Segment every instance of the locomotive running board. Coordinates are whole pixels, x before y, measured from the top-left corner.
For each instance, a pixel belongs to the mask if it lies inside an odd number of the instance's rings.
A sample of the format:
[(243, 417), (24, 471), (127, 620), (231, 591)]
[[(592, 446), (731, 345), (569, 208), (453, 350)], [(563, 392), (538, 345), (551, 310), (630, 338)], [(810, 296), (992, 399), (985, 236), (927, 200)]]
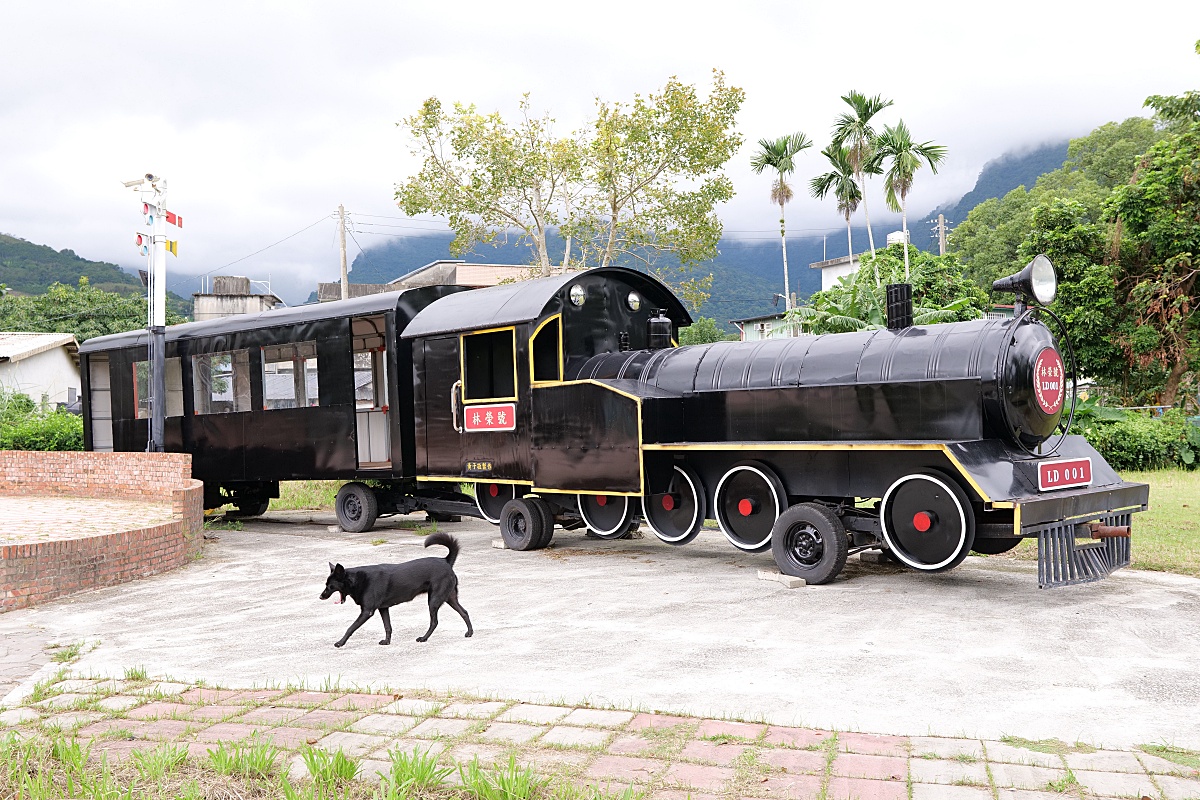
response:
[[(1044, 527), (1038, 531), (1038, 568), (1039, 588), (1051, 588), (1098, 581), (1120, 568), (1129, 566), (1131, 559), (1130, 539), (1126, 535), (1076, 542), (1077, 532), (1090, 537), (1093, 531), (1089, 526), (1066, 522)], [(1131, 513), (1123, 513), (1100, 518), (1101, 525), (1117, 527), (1130, 525)]]

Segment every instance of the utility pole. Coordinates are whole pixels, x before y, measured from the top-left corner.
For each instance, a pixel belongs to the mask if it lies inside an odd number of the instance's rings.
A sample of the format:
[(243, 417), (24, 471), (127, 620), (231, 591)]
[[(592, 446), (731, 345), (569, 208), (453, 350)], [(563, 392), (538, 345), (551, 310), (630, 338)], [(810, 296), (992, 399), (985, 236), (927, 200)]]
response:
[(147, 256), (148, 324), (149, 340), (148, 344), (150, 425), (147, 451), (152, 452), (163, 452), (165, 448), (166, 391), (165, 382), (165, 351), (166, 255), (168, 251), (177, 256), (177, 242), (168, 240), (166, 225), (170, 224), (182, 228), (183, 218), (166, 209), (167, 182), (147, 172), (143, 178), (123, 183), (128, 188), (136, 188), (141, 197), (144, 220), (150, 227), (150, 233), (136, 232), (135, 242), (143, 255)]
[(346, 239), (345, 216), (344, 206), (340, 203), (338, 208), (339, 218), (340, 263), (341, 273), (341, 299), (346, 300), (349, 296)]
[(937, 225), (935, 227), (938, 236), (939, 246), (939, 255), (944, 257), (946, 250), (946, 240), (947, 228), (944, 215), (939, 213)]

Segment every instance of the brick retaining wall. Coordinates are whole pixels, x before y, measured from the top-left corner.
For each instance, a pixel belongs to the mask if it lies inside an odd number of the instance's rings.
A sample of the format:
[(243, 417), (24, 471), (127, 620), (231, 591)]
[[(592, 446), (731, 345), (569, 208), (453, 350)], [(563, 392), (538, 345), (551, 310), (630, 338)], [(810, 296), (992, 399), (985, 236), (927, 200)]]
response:
[(114, 585), (176, 568), (188, 562), (202, 545), (203, 515), (203, 483), (192, 479), (189, 454), (0, 451), (0, 494), (19, 495), (98, 497), (171, 503), (173, 520), (161, 524), (103, 535), (40, 542), (0, 545), (0, 612), (26, 607), (79, 591)]

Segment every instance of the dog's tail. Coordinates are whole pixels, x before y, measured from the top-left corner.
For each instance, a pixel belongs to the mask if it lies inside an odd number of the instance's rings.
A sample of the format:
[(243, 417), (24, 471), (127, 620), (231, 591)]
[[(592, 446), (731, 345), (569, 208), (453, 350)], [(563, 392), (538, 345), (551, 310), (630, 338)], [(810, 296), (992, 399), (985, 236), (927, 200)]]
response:
[(436, 545), (446, 546), (449, 551), (446, 557), (446, 561), (453, 567), (460, 549), (457, 539), (449, 534), (441, 532), (437, 532), (427, 537), (424, 542), (425, 547)]

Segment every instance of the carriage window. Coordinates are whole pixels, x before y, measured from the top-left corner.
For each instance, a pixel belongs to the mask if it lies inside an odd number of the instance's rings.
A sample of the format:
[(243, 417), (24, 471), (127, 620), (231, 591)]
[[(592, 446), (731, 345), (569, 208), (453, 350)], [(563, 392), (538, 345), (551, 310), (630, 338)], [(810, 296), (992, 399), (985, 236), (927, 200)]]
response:
[(317, 356), (315, 342), (302, 342), (262, 347), (264, 410), (313, 407), (319, 405)]
[(531, 346), (532, 358), (532, 381), (537, 382), (556, 382), (562, 380), (562, 366), (560, 354), (561, 318), (557, 317), (545, 323), (534, 335)]
[[(166, 417), (178, 417), (184, 415), (181, 367), (181, 358), (165, 358)], [(137, 419), (145, 419), (150, 417), (149, 365), (148, 361), (134, 362), (134, 395)]]
[(463, 395), (466, 400), (505, 399), (516, 399), (515, 348), (515, 330), (510, 328), (504, 330), (473, 334), (464, 334), (462, 338), (463, 380)]
[(193, 356), (195, 414), (217, 414), (249, 411), (251, 404), (249, 357), (248, 349)]

